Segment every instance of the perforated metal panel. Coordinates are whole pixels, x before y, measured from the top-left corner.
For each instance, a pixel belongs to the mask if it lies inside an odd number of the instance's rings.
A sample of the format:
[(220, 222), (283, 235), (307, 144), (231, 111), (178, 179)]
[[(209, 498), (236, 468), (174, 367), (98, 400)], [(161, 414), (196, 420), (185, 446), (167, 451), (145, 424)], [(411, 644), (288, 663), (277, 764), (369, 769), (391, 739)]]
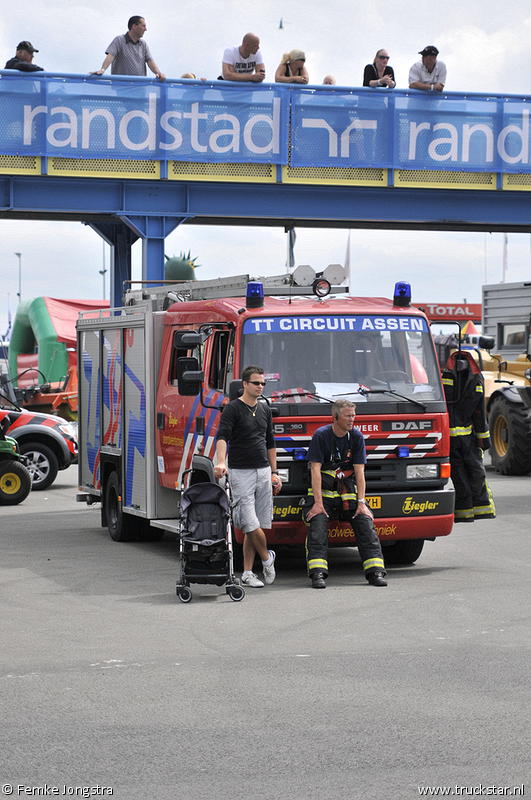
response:
[(48, 161), (48, 175), (54, 175), (92, 177), (115, 177), (122, 178), (147, 179), (160, 178), (160, 161), (137, 160), (105, 159), (82, 159), (51, 157)]
[(523, 173), (513, 174), (503, 174), (503, 189), (507, 189), (523, 191), (531, 191), (531, 174), (521, 174)]
[(334, 185), (368, 185), (387, 186), (387, 169), (379, 168), (352, 168), (330, 167), (292, 167), (288, 166), (283, 168), (283, 183)]
[(41, 168), (41, 158), (37, 156), (20, 156), (0, 155), (0, 174), (40, 174)]
[(271, 164), (227, 163), (213, 163), (172, 161), (168, 163), (168, 180), (191, 180), (261, 182), (269, 183), (276, 181), (276, 166)]
[(421, 170), (395, 170), (394, 177), (394, 185), (402, 187), (424, 188), (475, 189), (496, 189), (496, 173), (482, 173)]

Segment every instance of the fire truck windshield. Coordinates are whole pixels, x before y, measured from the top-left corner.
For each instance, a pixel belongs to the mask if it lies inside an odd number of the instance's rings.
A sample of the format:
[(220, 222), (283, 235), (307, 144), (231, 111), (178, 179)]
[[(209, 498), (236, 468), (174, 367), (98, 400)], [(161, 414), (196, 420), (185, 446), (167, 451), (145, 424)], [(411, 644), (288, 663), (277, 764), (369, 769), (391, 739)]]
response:
[(375, 316), (326, 315), (314, 316), (253, 317), (246, 320), (243, 331), (241, 365), (255, 364), (264, 367), (267, 382), (265, 393), (273, 401), (295, 402), (305, 398), (312, 402), (333, 402), (337, 397), (350, 396), (356, 403), (367, 401), (381, 403), (389, 400), (389, 394), (381, 390), (390, 390), (424, 404), (443, 400), (440, 375), (429, 327), (423, 318), (412, 316)]

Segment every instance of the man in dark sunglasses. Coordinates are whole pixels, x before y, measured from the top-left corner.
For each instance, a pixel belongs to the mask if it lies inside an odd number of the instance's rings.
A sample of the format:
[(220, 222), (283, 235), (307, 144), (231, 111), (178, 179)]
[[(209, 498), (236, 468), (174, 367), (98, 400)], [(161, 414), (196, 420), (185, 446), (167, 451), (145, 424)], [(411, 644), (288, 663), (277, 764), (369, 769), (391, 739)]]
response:
[(235, 526), (244, 532), (242, 585), (254, 588), (264, 587), (264, 582), (252, 571), (256, 553), (261, 558), (265, 584), (272, 584), (275, 579), (275, 553), (268, 549), (264, 529), (271, 528), (273, 512), (272, 474), (276, 475), (276, 489), (280, 490), (281, 484), (276, 465), (276, 448), (273, 434), (272, 415), (269, 405), (259, 400), (266, 384), (263, 368), (253, 365), (246, 367), (241, 374), (243, 389), (242, 395), (228, 404), (223, 410), (217, 435), (215, 477), (219, 479), (229, 472), (234, 502), (233, 514)]
[(431, 45), (426, 47), (418, 53), (422, 56), (422, 60), (417, 62), (410, 67), (409, 78), (409, 88), (427, 91), (435, 91), (442, 92), (446, 81), (447, 72), (445, 63), (437, 59), (439, 52), (435, 46)]

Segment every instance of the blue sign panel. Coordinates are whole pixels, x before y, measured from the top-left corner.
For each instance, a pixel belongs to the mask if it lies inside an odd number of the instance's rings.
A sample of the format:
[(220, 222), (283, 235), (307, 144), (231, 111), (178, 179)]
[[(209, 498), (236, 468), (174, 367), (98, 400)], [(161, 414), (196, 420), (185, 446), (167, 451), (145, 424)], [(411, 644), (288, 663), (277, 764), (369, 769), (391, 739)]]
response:
[(159, 160), (287, 163), (288, 153), (286, 125), (289, 96), (274, 85), (247, 87), (236, 92), (231, 86), (193, 85), (141, 81), (59, 80), (54, 78), (13, 76), (4, 73), (0, 85), (3, 119), (0, 130), (0, 151), (5, 154), (55, 156), (81, 158), (126, 158)]
[(529, 105), (524, 98), (510, 97), (442, 95), (438, 92), (358, 90), (328, 95), (306, 89), (292, 93), (292, 133), (291, 166), (352, 167), (369, 167), (466, 171), (495, 171), (531, 172)]
[(359, 88), (297, 86), (282, 84), (237, 84), (221, 81), (198, 83), (121, 77), (103, 78), (0, 71), (0, 101), (3, 107), (0, 122), (0, 153), (7, 155), (107, 159), (141, 159), (225, 163), (247, 162), (309, 167), (377, 168), (477, 172), (531, 172), (529, 105), (526, 97), (481, 95)]
[(245, 321), (243, 329), (244, 334), (310, 332), (314, 331), (325, 332), (384, 331), (401, 332), (401, 331), (428, 332), (428, 327), (426, 320), (420, 317), (406, 316), (343, 316), (327, 315), (306, 317), (300, 316), (265, 317), (251, 318)]

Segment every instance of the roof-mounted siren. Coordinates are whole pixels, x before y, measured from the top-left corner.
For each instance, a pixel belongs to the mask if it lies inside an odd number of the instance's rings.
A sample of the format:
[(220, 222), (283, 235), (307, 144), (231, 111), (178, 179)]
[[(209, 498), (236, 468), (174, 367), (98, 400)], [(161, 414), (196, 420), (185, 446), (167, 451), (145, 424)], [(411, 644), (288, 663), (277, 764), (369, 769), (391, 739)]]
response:
[(411, 285), (407, 282), (400, 281), (395, 284), (393, 301), (393, 305), (399, 307), (411, 307)]
[(246, 299), (246, 307), (256, 309), (264, 306), (264, 294), (263, 283), (258, 281), (247, 282)]

